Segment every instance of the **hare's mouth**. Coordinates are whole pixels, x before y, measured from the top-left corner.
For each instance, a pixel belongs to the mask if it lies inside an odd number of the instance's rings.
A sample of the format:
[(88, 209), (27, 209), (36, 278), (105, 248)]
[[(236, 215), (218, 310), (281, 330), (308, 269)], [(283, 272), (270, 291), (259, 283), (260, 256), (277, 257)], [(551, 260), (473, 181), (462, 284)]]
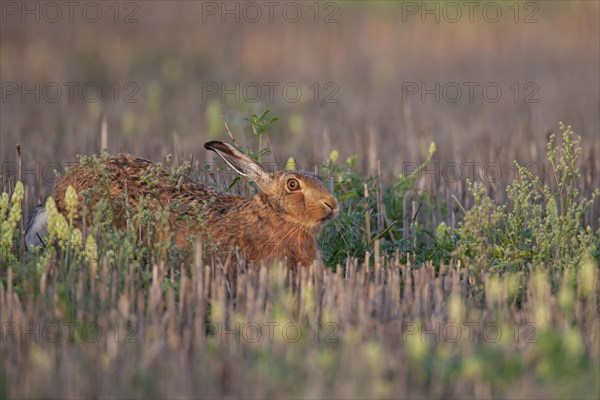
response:
[(322, 224), (326, 223), (332, 219), (332, 213), (329, 213), (329, 214), (321, 219), (320, 222)]
[(332, 220), (337, 216), (337, 212), (333, 210), (332, 210), (324, 217), (320, 219), (320, 223), (323, 224), (324, 224)]

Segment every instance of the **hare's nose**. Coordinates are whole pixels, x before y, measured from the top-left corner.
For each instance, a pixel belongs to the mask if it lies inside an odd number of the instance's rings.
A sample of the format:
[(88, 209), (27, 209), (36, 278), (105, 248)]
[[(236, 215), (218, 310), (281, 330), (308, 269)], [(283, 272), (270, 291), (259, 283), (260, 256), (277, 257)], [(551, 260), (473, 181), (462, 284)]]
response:
[(330, 210), (331, 211), (335, 211), (338, 207), (337, 201), (335, 200), (327, 200), (323, 201), (324, 205), (328, 207)]

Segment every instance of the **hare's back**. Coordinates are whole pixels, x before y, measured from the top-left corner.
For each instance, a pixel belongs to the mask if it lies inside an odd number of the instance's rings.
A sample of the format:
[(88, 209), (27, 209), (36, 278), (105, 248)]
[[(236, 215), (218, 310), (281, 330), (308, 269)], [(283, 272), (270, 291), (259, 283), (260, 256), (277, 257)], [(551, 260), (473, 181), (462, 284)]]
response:
[(116, 154), (104, 159), (95, 159), (89, 160), (84, 163), (77, 163), (69, 167), (66, 172), (60, 179), (55, 188), (55, 194), (58, 201), (64, 196), (68, 187), (71, 186), (79, 193), (85, 190), (91, 192), (102, 192), (106, 193), (107, 189), (110, 193), (121, 190), (127, 187), (133, 191), (141, 187), (143, 180), (150, 178), (152, 169), (155, 164), (147, 160), (128, 154)]
[(211, 196), (215, 191), (195, 182), (186, 174), (171, 175), (167, 168), (142, 158), (129, 154), (114, 154), (103, 160), (95, 160), (91, 162), (79, 163), (72, 166), (59, 181), (55, 188), (55, 196), (58, 210), (62, 212), (66, 209), (65, 196), (67, 188), (71, 186), (79, 193), (85, 192), (87, 205), (91, 207), (101, 198), (126, 199), (130, 206), (136, 206), (139, 201), (144, 198), (163, 207), (171, 203), (173, 199), (181, 196), (186, 192), (193, 192), (196, 197)]

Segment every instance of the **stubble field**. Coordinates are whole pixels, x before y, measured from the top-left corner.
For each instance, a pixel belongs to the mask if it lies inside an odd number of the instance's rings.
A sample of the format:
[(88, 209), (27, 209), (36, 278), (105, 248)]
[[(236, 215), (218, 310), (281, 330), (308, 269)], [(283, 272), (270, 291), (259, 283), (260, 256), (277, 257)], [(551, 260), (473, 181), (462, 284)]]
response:
[[(356, 2), (276, 2), (272, 11), (262, 2), (169, 2), (81, 3), (72, 14), (30, 1), (31, 13), (22, 14), (22, 2), (3, 2), (0, 29), (0, 155), (2, 195), (0, 199), (0, 393), (3, 398), (43, 397), (296, 398), (466, 398), (597, 398), (600, 394), (600, 287), (598, 283), (600, 255), (600, 112), (600, 8), (596, 2), (476, 2), (471, 11), (461, 2), (382, 2), (367, 6)], [(35, 205), (44, 203), (59, 175), (80, 155), (125, 152), (141, 155), (216, 188), (251, 197), (257, 188), (231, 172), (202, 147), (209, 140), (231, 141), (231, 134), (240, 147), (272, 169), (291, 167), (316, 173), (341, 202), (340, 217), (326, 226), (319, 240), (320, 256), (315, 264), (292, 275), (282, 264), (251, 266), (233, 257), (222, 260), (207, 256), (202, 242), (183, 254), (168, 240), (141, 241), (141, 228), (167, 239), (170, 233), (157, 217), (140, 211), (131, 220), (136, 229), (115, 230), (105, 209), (95, 210), (94, 223), (78, 234), (68, 219), (53, 228), (56, 242), (34, 252), (24, 251), (24, 229)], [(72, 212), (85, 212), (79, 203)]]

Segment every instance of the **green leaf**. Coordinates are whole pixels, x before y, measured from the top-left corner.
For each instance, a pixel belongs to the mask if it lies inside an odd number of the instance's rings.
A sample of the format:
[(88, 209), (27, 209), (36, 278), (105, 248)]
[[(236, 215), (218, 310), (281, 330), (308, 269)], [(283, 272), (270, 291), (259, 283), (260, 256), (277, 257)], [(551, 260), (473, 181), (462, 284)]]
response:
[(351, 191), (346, 193), (339, 197), (339, 201), (342, 201), (351, 198), (355, 197), (359, 197), (358, 193), (355, 191)]

